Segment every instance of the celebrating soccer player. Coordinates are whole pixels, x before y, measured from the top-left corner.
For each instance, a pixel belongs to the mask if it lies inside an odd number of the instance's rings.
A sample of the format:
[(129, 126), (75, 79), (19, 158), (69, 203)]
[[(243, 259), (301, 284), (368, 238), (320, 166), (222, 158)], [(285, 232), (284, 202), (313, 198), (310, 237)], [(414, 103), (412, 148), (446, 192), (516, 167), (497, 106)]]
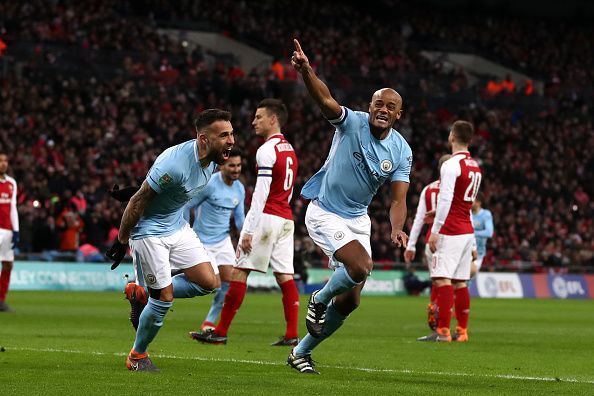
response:
[[(409, 239), (408, 244), (404, 253), (404, 258), (406, 263), (410, 263), (414, 259), (416, 250), (416, 244), (424, 223), (428, 224), (425, 242), (425, 257), (427, 266), (429, 266), (432, 260), (432, 253), (427, 242), (430, 236), (433, 219), (431, 216), (429, 222), (425, 221), (425, 214), (435, 211), (439, 190), (440, 183), (439, 179), (424, 187), (421, 192)], [(432, 283), (431, 289), (430, 302), (427, 307), (428, 324), (431, 329), (435, 331), (437, 324), (437, 310), (436, 297), (437, 287)], [(440, 170), (443, 163), (452, 156), (448, 154), (440, 157), (438, 164), (438, 171)]]
[[(191, 201), (187, 206), (190, 216), (190, 223), (204, 245), (212, 260), (212, 264), (218, 267), (221, 283), (221, 287), (217, 290), (209, 311), (201, 326), (201, 330), (213, 329), (222, 308), (225, 295), (228, 289), (232, 270), (236, 258), (230, 235), (230, 219), (233, 214), (235, 226), (238, 230), (242, 229), (245, 218), (244, 208), (245, 188), (239, 180), (242, 165), (240, 152), (234, 149), (229, 155), (228, 159), (220, 168), (220, 172), (214, 174), (207, 186), (200, 195)], [(196, 333), (192, 332), (191, 336)]]
[(0, 152), (0, 260), (2, 263), (2, 267), (0, 275), (0, 312), (12, 312), (13, 310), (5, 301), (9, 286), (14, 257), (14, 250), (19, 241), (19, 224), (17, 208), (17, 185), (16, 180), (6, 174), (8, 167), (8, 158), (7, 154)]
[(368, 113), (351, 110), (338, 104), (327, 87), (316, 75), (298, 41), (294, 40), (295, 49), (290, 62), (301, 75), (309, 93), (321, 110), (323, 114), (336, 129), (328, 157), (324, 165), (303, 187), (301, 195), (311, 200), (308, 206), (305, 220), (310, 237), (329, 257), (334, 272), (325, 286), (312, 294), (309, 300), (306, 325), (309, 332), (291, 352), (288, 357), (288, 364), (302, 373), (317, 374), (311, 358), (312, 350), (339, 328), (350, 313), (358, 307), (362, 288), (373, 266), (370, 240), (371, 222), (367, 212), (368, 206), (380, 186), (389, 179), (391, 183), (391, 202), (389, 215), (392, 227), (391, 239), (396, 246), (406, 246), (408, 237), (402, 229), (406, 218), (406, 197), (412, 160), (412, 151), (403, 137), (391, 127), (402, 115), (402, 97), (391, 88), (380, 89), (373, 94)]
[(466, 281), (470, 280), (470, 273), (472, 257), (472, 250), (475, 238), (471, 215), (471, 208), (481, 184), (482, 174), (477, 162), (471, 157), (468, 150), (473, 134), (473, 126), (465, 121), (455, 121), (447, 139), (452, 148), (452, 157), (443, 163), (440, 172), (440, 191), (431, 232), (428, 243), (433, 254), (430, 269), (430, 275), (437, 289), (438, 322), (436, 331), (429, 335), (417, 339), (421, 341), (449, 342), (453, 340), (450, 331), (451, 310), (455, 303), (456, 318), (458, 322), (454, 339), (461, 342), (468, 341), (467, 329), (470, 304), (470, 299)]
[[(148, 302), (140, 316), (134, 345), (126, 359), (127, 369), (138, 371), (153, 371), (157, 370), (147, 354), (147, 347), (157, 334), (163, 323), (165, 315), (171, 307), (174, 298), (186, 298), (209, 294), (219, 286), (218, 279), (205, 249), (197, 235), (183, 218), (183, 210), (188, 201), (195, 197), (207, 184), (217, 164), (223, 164), (228, 158), (234, 143), (233, 129), (230, 121), (231, 114), (218, 108), (202, 111), (195, 122), (197, 138), (169, 148), (159, 155), (138, 192), (130, 199), (123, 214), (117, 240), (106, 254), (117, 266), (126, 253), (128, 242), (131, 248), (138, 284), (130, 283), (126, 289), (135, 293), (144, 293), (143, 285), (148, 287)], [(171, 268), (184, 271), (176, 276), (171, 276)]]
[(257, 180), (250, 208), (243, 227), (237, 252), (237, 262), (231, 276), (230, 286), (226, 295), (219, 323), (214, 330), (208, 330), (201, 333), (191, 333), (192, 337), (201, 342), (215, 344), (225, 344), (227, 340), (227, 333), (236, 313), (242, 305), (247, 289), (247, 279), (251, 271), (266, 272), (270, 264), (281, 291), (286, 323), (285, 334), (272, 346), (283, 346), (296, 345), (298, 341), (297, 327), (299, 303), (298, 289), (293, 278), (294, 236), (294, 225), (292, 211), (290, 204), (297, 175), (298, 163), (293, 147), (285, 138), (281, 132), (281, 128), (287, 121), (288, 113), (285, 105), (279, 99), (265, 99), (259, 103), (252, 124), (257, 135), (266, 139), (265, 143), (256, 152), (257, 170)]

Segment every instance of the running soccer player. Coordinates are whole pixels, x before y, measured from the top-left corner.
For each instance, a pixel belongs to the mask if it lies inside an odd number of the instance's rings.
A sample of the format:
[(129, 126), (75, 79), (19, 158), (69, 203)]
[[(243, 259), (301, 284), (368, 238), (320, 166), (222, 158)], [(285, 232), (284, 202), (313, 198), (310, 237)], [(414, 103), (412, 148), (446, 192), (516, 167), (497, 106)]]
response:
[(484, 201), (484, 195), (479, 192), (472, 206), (472, 220), (475, 232), (477, 259), (473, 261), (471, 269), (471, 278), (475, 276), (481, 268), (483, 260), (486, 254), (487, 247), (487, 240), (493, 236), (494, 231), (493, 218), (490, 210), (481, 208)]
[(311, 354), (314, 348), (338, 329), (350, 313), (358, 307), (362, 288), (373, 266), (370, 240), (371, 222), (367, 212), (369, 204), (380, 186), (389, 179), (391, 186), (390, 220), (392, 225), (391, 240), (397, 246), (406, 246), (408, 237), (402, 229), (406, 218), (406, 196), (409, 185), (409, 176), (412, 163), (412, 151), (403, 137), (391, 127), (402, 115), (402, 97), (391, 88), (380, 89), (373, 94), (368, 113), (355, 111), (342, 106), (333, 98), (328, 88), (315, 74), (298, 41), (294, 40), (295, 49), (291, 61), (292, 65), (301, 75), (307, 89), (323, 114), (336, 129), (328, 157), (322, 167), (303, 187), (301, 195), (311, 201), (308, 206), (305, 221), (310, 237), (328, 256), (334, 272), (324, 287), (314, 292), (309, 299), (306, 321), (308, 333), (290, 353), (287, 360), (288, 364), (301, 373), (318, 374), (313, 365)]
[(207, 186), (200, 195), (192, 200), (187, 206), (190, 216), (190, 224), (204, 245), (211, 258), (211, 263), (218, 267), (221, 285), (216, 293), (208, 313), (201, 326), (201, 330), (213, 329), (222, 308), (225, 295), (228, 289), (231, 274), (236, 258), (230, 235), (230, 220), (232, 215), (238, 231), (242, 229), (245, 218), (244, 206), (245, 194), (245, 188), (239, 180), (242, 165), (240, 152), (234, 149), (230, 153), (226, 162), (220, 166), (220, 172), (214, 173)]
[[(217, 164), (224, 164), (234, 144), (234, 138), (230, 113), (219, 109), (210, 109), (202, 112), (195, 121), (197, 138), (169, 148), (157, 157), (140, 188), (129, 201), (123, 214), (118, 237), (113, 246), (107, 251), (106, 256), (114, 261), (113, 269), (121, 262), (130, 243), (138, 284), (130, 283), (127, 288), (137, 293), (144, 293), (144, 285), (148, 287), (148, 302), (140, 317), (134, 345), (126, 359), (127, 369), (137, 371), (157, 371), (147, 353), (148, 344), (154, 339), (162, 325), (166, 314), (171, 307), (174, 298), (186, 298), (209, 294), (219, 287), (218, 280), (208, 255), (199, 238), (183, 218), (183, 210), (186, 204), (205, 188)], [(182, 270), (181, 274), (171, 277), (171, 268)]]
[(257, 180), (250, 208), (240, 235), (236, 264), (233, 270), (229, 289), (226, 295), (219, 323), (214, 330), (207, 330), (201, 333), (190, 333), (191, 337), (203, 343), (226, 344), (228, 330), (237, 312), (241, 306), (246, 293), (248, 277), (252, 270), (265, 273), (270, 265), (282, 293), (282, 299), (286, 324), (285, 334), (271, 346), (281, 346), (296, 345), (298, 341), (297, 325), (298, 321), (299, 299), (298, 291), (293, 277), (294, 235), (294, 225), (292, 211), (290, 204), (297, 175), (298, 163), (294, 149), (281, 133), (281, 128), (287, 121), (288, 113), (285, 105), (278, 99), (265, 99), (259, 103), (252, 124), (257, 135), (267, 139), (256, 153), (257, 169)]
[(437, 288), (438, 322), (436, 331), (429, 335), (417, 339), (421, 341), (449, 342), (453, 340), (450, 331), (451, 310), (455, 303), (456, 318), (458, 322), (454, 339), (460, 342), (468, 341), (467, 329), (470, 304), (467, 282), (470, 278), (470, 270), (472, 258), (472, 251), (475, 238), (471, 214), (471, 208), (479, 189), (482, 178), (481, 170), (478, 164), (470, 155), (468, 150), (473, 134), (473, 125), (465, 121), (455, 121), (447, 139), (452, 148), (452, 157), (442, 165), (440, 173), (440, 191), (431, 232), (428, 243), (433, 255), (430, 267), (430, 275)]
[(17, 207), (17, 185), (16, 180), (6, 174), (9, 165), (7, 154), (0, 152), (0, 260), (2, 263), (2, 268), (0, 274), (0, 312), (12, 312), (14, 311), (5, 301), (9, 287), (14, 258), (14, 250), (17, 246), (19, 241), (19, 223)]
[[(425, 240), (425, 258), (428, 269), (432, 259), (432, 253), (427, 242), (429, 238), (432, 225), (433, 219), (427, 222), (425, 217), (427, 213), (435, 210), (438, 198), (440, 181), (438, 179), (424, 187), (420, 194), (419, 201), (410, 234), (407, 247), (404, 253), (404, 258), (406, 263), (410, 263), (414, 260), (416, 251), (416, 244), (424, 223), (428, 223), (428, 227)], [(431, 329), (435, 331), (437, 324), (437, 314), (436, 295), (437, 288), (432, 282), (430, 298), (430, 302), (427, 307), (428, 324)], [(440, 157), (438, 164), (438, 171), (440, 170), (443, 163), (452, 156), (447, 154)]]

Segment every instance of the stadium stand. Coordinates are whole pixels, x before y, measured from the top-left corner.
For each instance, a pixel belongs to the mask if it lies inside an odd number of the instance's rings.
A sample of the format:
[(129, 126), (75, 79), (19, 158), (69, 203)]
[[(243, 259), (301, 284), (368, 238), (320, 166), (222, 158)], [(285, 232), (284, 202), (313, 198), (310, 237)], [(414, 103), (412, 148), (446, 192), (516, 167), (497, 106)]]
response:
[[(361, 8), (307, 1), (297, 10), (286, 1), (237, 3), (228, 0), (216, 2), (137, 2), (115, 1), (57, 2), (0, 3), (0, 38), (7, 46), (0, 60), (0, 147), (12, 154), (10, 171), (19, 183), (22, 252), (57, 251), (65, 235), (57, 220), (64, 209), (75, 207), (84, 225), (79, 241), (104, 250), (115, 238), (123, 207), (107, 196), (110, 186), (138, 184), (162, 149), (192, 137), (192, 115), (203, 109), (216, 106), (232, 109), (238, 145), (245, 153), (244, 181), (248, 200), (255, 182), (254, 155), (259, 144), (250, 127), (256, 103), (266, 96), (282, 97), (289, 106), (290, 120), (284, 131), (300, 155), (300, 174), (296, 184), (297, 191), (324, 160), (320, 154), (327, 152), (332, 129), (309, 101), (288, 62), (292, 36), (298, 36), (339, 100), (353, 109), (366, 109), (372, 90), (389, 85), (400, 91), (405, 100), (404, 116), (396, 127), (410, 142), (415, 157), (409, 200), (409, 224), (422, 187), (436, 177), (436, 160), (448, 150), (444, 144), (451, 121), (459, 117), (472, 121), (478, 131), (473, 151), (484, 169), (486, 205), (493, 212), (496, 232), (482, 268), (535, 271), (548, 267), (581, 272), (594, 270), (592, 229), (594, 148), (592, 93), (594, 65), (590, 65), (594, 36), (591, 26), (546, 25), (532, 20), (460, 15), (424, 10), (422, 19), (412, 13), (398, 13), (386, 2), (385, 16)], [(545, 82), (544, 94), (528, 94), (521, 83), (506, 93), (490, 95), (486, 88), (491, 75), (472, 75), (459, 68), (448, 69), (440, 60), (430, 61), (421, 55), (421, 49), (465, 50), (518, 69)], [(214, 30), (270, 53), (277, 61), (263, 70), (241, 70), (233, 56), (188, 47), (158, 30), (167, 26)], [(373, 227), (372, 242), (376, 261), (399, 264), (402, 255), (391, 246), (387, 210), (388, 190), (385, 185), (370, 207)], [(297, 245), (306, 247), (300, 260), (322, 264), (323, 255), (314, 252), (303, 224), (305, 201), (294, 198)], [(399, 15), (369, 31), (371, 20), (386, 21), (389, 15)]]

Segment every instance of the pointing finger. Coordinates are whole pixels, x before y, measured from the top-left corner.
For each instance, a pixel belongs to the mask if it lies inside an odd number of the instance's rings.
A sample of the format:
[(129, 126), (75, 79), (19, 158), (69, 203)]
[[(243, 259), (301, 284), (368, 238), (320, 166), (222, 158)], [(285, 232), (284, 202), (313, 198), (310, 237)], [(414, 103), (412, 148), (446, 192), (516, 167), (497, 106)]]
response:
[(294, 43), (296, 51), (299, 53), (303, 53), (303, 51), (299, 42), (297, 39), (294, 39)]

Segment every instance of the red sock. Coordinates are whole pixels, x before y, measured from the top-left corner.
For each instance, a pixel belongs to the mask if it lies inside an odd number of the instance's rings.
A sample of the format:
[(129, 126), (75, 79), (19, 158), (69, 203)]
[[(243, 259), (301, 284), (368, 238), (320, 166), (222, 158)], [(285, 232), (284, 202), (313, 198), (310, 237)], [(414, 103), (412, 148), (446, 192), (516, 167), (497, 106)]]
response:
[(431, 287), (430, 298), (430, 302), (434, 304), (436, 303), (437, 299), (437, 286), (434, 284), (432, 284)]
[(469, 294), (468, 287), (463, 287), (455, 290), (455, 305), (456, 317), (459, 327), (466, 329), (468, 324), (469, 313), (470, 305), (470, 298)]
[(6, 269), (2, 269), (0, 273), (0, 302), (4, 302), (8, 291), (10, 280), (11, 274), (11, 270)]
[(297, 329), (298, 325), (299, 301), (299, 294), (294, 280), (291, 279), (279, 285), (283, 295), (282, 299), (286, 324), (286, 329), (285, 338), (287, 339), (299, 337)]
[(453, 306), (454, 302), (454, 291), (452, 285), (445, 285), (437, 288), (437, 303), (439, 311), (438, 318), (438, 328), (450, 328), (451, 314), (451, 310)]
[(232, 281), (231, 280), (229, 289), (226, 293), (224, 303), (219, 322), (214, 331), (217, 335), (226, 336), (229, 328), (234, 318), (242, 303), (246, 293), (247, 288), (247, 284), (242, 282)]

